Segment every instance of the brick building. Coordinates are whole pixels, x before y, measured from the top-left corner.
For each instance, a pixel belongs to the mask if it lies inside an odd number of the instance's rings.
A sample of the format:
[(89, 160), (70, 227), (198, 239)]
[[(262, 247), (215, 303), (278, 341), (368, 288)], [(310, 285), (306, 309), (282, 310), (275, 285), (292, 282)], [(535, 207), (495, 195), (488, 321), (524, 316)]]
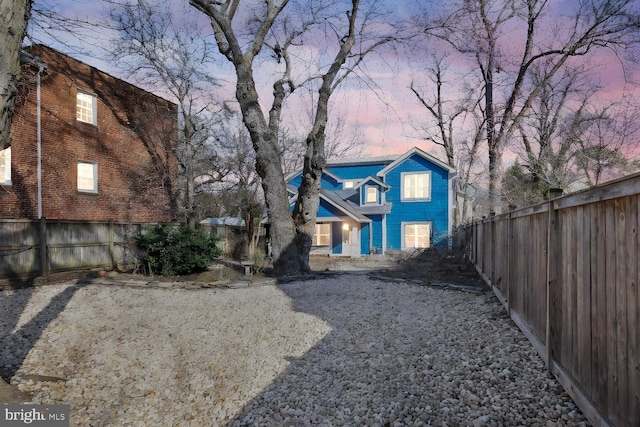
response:
[[(175, 146), (177, 142), (177, 105), (45, 46), (37, 45), (27, 49), (28, 61), (23, 65), (21, 84), (12, 127), (12, 143), (9, 149), (0, 152), (0, 219), (38, 218), (38, 139), (41, 147), (41, 215), (47, 219), (131, 221), (136, 222), (162, 222), (175, 220), (177, 205), (177, 161), (175, 157)], [(37, 98), (38, 63), (35, 58), (47, 67), (40, 76), (40, 109)], [(38, 138), (38, 114), (41, 124)]]

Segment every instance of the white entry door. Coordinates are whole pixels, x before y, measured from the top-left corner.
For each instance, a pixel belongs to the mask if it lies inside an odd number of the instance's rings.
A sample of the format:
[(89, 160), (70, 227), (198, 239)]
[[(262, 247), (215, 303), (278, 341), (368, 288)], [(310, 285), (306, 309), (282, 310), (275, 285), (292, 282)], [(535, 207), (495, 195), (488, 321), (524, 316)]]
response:
[(342, 250), (343, 254), (348, 256), (357, 257), (361, 256), (360, 249), (359, 229), (357, 225), (350, 225), (348, 230), (344, 230), (343, 235)]

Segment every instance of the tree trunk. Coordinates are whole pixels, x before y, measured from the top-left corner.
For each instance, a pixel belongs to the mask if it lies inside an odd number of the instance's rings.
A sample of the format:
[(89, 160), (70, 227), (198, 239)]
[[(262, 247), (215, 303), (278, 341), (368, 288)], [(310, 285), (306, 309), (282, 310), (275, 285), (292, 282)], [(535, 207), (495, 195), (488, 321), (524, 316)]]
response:
[(270, 229), (271, 247), (274, 264), (274, 269), (277, 274), (295, 274), (301, 272), (300, 253), (295, 240), (296, 233), (288, 200), (287, 191), (283, 172), (280, 165), (276, 134), (271, 131), (266, 121), (258, 102), (258, 96), (253, 77), (250, 64), (238, 63), (236, 67), (237, 75), (236, 96), (242, 112), (244, 121), (250, 134), (252, 142), (256, 155), (256, 169), (262, 180), (262, 186), (268, 210)]
[(489, 164), (489, 205), (490, 215), (500, 211), (500, 197), (498, 185), (499, 179), (499, 168), (501, 163), (500, 148), (499, 146), (500, 142), (496, 137), (495, 132), (495, 114), (493, 100), (493, 70), (494, 64), (493, 57), (490, 56), (486, 72), (485, 104), (486, 116), (486, 128)]
[(303, 171), (302, 181), (298, 194), (298, 200), (294, 209), (293, 218), (296, 230), (296, 243), (300, 256), (300, 265), (303, 272), (310, 272), (309, 255), (312, 245), (312, 240), (315, 229), (316, 216), (319, 205), (319, 196), (322, 172), (326, 162), (324, 152), (324, 131), (320, 132), (312, 132), (307, 139), (307, 151), (305, 155)]
[(0, 53), (0, 150), (8, 147), (11, 142), (11, 123), (20, 74), (20, 50), (26, 31), (26, 27), (31, 11), (32, 0), (0, 0), (0, 28), (5, 28), (1, 30), (0, 43), (1, 48)]

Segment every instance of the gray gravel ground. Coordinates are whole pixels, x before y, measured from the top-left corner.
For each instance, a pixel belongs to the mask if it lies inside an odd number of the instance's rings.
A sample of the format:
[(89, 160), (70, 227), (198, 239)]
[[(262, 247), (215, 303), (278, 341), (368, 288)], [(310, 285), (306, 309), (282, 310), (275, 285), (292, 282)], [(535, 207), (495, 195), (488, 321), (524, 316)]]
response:
[(322, 319), (331, 326), (333, 331), (301, 358), (293, 361), (285, 372), (245, 408), (231, 425), (362, 425), (419, 426), (423, 425), (484, 426), (589, 425), (557, 382), (545, 376), (544, 364), (518, 329), (507, 317), (496, 299), (488, 294), (481, 296), (409, 285), (397, 285), (359, 280), (347, 276), (333, 281), (287, 285), (282, 288), (294, 302), (294, 308)]
[[(178, 289), (92, 284), (78, 288), (69, 283), (28, 290), (0, 292), (0, 312), (16, 314), (15, 305), (21, 306), (18, 318), (0, 320), (0, 363), (6, 367), (21, 365), (11, 383), (33, 396), (32, 403), (70, 403), (73, 426), (254, 426), (422, 426), (587, 426), (588, 422), (556, 381), (547, 377), (543, 362), (491, 294), (478, 295), (413, 285), (375, 281), (362, 274), (351, 273), (325, 279), (240, 289)], [(48, 309), (56, 316), (41, 316)]]

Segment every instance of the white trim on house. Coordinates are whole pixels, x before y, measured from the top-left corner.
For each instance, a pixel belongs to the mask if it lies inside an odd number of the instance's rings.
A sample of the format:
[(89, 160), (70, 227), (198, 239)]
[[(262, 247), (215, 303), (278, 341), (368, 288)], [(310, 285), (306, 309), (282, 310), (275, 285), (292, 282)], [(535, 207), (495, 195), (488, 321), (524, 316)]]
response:
[(413, 148), (402, 155), (396, 158), (392, 163), (388, 165), (377, 173), (377, 176), (384, 177), (389, 172), (410, 157), (416, 154), (433, 163), (449, 172), (449, 177), (451, 178), (456, 175), (456, 170), (445, 163), (430, 155), (417, 147), (413, 147)]
[(387, 250), (387, 215), (383, 213), (382, 222), (382, 254), (385, 254)]
[(451, 236), (453, 235), (453, 227), (455, 218), (454, 217), (454, 213), (456, 208), (455, 185), (454, 186), (455, 179), (448, 179), (448, 218), (449, 216), (448, 225), (448, 235)]
[[(339, 183), (342, 183), (344, 180), (331, 172), (323, 168), (322, 173), (330, 177), (335, 180)], [(286, 176), (285, 177), (285, 182), (288, 182), (297, 176), (301, 175), (302, 173), (302, 169), (299, 169)]]
[(390, 189), (390, 186), (378, 179), (372, 176), (369, 176), (365, 178), (358, 181), (357, 185), (354, 186), (353, 189), (357, 189), (369, 182), (371, 181), (375, 184), (378, 185), (386, 190)]

